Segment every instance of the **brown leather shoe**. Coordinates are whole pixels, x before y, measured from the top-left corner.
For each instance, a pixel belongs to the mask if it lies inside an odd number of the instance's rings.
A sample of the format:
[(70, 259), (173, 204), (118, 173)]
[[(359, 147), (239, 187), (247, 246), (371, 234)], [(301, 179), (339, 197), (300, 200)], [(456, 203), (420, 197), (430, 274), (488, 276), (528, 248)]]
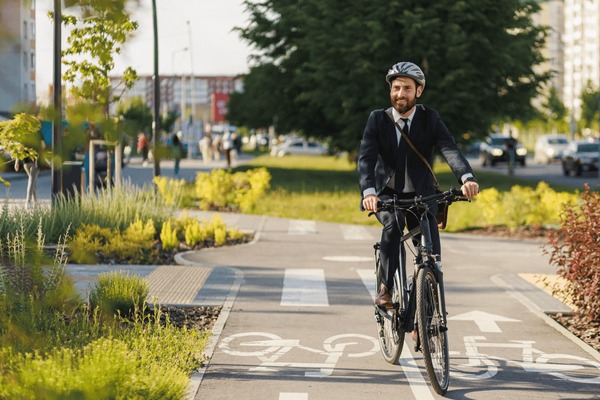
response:
[(390, 308), (393, 306), (391, 296), (389, 291), (386, 286), (382, 284), (380, 288), (380, 292), (375, 300), (375, 305), (383, 307)]

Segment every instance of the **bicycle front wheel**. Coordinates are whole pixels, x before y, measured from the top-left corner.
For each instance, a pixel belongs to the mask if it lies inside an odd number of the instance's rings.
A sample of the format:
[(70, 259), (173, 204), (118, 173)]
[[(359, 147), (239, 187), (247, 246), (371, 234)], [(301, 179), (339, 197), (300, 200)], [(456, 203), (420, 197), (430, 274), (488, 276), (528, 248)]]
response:
[(417, 278), (417, 303), (416, 307), (417, 319), (417, 324), (423, 357), (427, 372), (432, 386), (437, 393), (441, 395), (445, 394), (449, 385), (449, 354), (447, 336), (447, 328), (445, 325), (441, 308), (439, 287), (435, 275), (430, 267), (424, 267), (419, 270)]
[[(401, 355), (404, 338), (404, 332), (398, 326), (398, 308), (390, 309), (380, 309), (376, 305), (375, 315), (378, 331), (378, 338), (381, 351), (384, 358), (388, 363), (393, 364), (397, 362)], [(399, 308), (402, 309), (402, 302), (399, 290), (400, 284), (397, 272), (394, 277), (394, 286), (391, 295), (394, 304), (399, 304)], [(377, 284), (376, 289), (380, 287), (381, 281), (381, 276), (380, 259), (378, 255), (376, 256), (377, 264)]]

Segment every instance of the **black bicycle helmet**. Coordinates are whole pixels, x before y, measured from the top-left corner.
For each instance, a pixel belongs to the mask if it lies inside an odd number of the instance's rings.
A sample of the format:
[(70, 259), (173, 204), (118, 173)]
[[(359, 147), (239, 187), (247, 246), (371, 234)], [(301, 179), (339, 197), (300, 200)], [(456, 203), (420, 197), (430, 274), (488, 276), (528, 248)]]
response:
[(421, 69), (415, 64), (411, 62), (399, 62), (391, 67), (388, 72), (386, 76), (386, 81), (390, 84), (393, 79), (399, 76), (404, 76), (409, 77), (413, 79), (420, 85), (424, 88), (426, 83), (425, 76)]

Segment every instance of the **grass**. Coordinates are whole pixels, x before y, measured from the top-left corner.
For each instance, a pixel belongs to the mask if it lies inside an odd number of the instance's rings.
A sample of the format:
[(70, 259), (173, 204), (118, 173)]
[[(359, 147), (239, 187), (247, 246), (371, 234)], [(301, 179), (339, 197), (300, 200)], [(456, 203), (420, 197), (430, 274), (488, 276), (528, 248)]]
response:
[[(287, 218), (315, 220), (351, 224), (379, 225), (374, 218), (368, 218), (366, 213), (360, 212), (359, 207), (361, 198), (358, 185), (358, 177), (355, 164), (345, 159), (333, 157), (290, 156), (284, 157), (271, 157), (267, 155), (259, 155), (248, 164), (237, 168), (238, 171), (265, 166), (272, 175), (271, 188), (267, 194), (254, 209), (255, 214)], [(482, 171), (476, 173), (482, 189), (494, 187), (501, 191), (508, 191), (515, 185), (535, 188), (538, 182)], [(441, 161), (434, 164), (434, 170), (442, 188), (459, 187), (455, 177), (448, 166)], [(459, 220), (474, 209), (469, 209), (469, 204), (453, 204), (449, 217), (449, 230), (463, 230)], [(550, 184), (555, 191), (574, 192), (572, 188)], [(472, 215), (472, 219), (478, 216)]]
[[(0, 215), (0, 307), (3, 311), (0, 315), (0, 399), (112, 399), (116, 398), (169, 400), (184, 398), (189, 382), (189, 375), (202, 364), (202, 352), (211, 334), (176, 325), (157, 307), (150, 313), (144, 306), (126, 307), (126, 303), (134, 304), (147, 295), (146, 283), (137, 278), (131, 285), (128, 279), (99, 281), (100, 289), (94, 291), (100, 306), (110, 303), (109, 312), (100, 313), (100, 308), (90, 309), (78, 295), (72, 280), (66, 273), (65, 236), (68, 226), (75, 228), (85, 223), (101, 223), (114, 228), (127, 226), (139, 217), (151, 216), (159, 220), (168, 218), (174, 209), (157, 200), (154, 191), (126, 188), (85, 197), (73, 202), (59, 200), (51, 207), (39, 207), (29, 212), (5, 205)], [(44, 249), (50, 237), (57, 249), (54, 259), (46, 257)], [(113, 308), (120, 308), (122, 317), (114, 314)]]

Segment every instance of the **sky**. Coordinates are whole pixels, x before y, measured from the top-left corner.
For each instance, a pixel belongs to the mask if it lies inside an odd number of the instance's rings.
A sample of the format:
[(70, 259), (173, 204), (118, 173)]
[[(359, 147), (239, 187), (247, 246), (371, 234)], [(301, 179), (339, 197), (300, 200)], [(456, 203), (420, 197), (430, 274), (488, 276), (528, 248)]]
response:
[[(192, 72), (196, 75), (232, 75), (248, 72), (247, 60), (251, 50), (247, 42), (242, 42), (237, 33), (231, 30), (235, 27), (246, 27), (247, 17), (241, 0), (156, 0), (158, 23), (159, 74), (188, 74)], [(151, 0), (140, 0), (139, 5), (135, 7), (132, 18), (140, 24), (134, 37), (125, 44), (121, 56), (116, 57), (115, 75), (121, 73), (126, 67), (131, 66), (141, 75), (152, 75), (154, 66), (152, 4)], [(47, 0), (37, 0), (36, 21), (36, 85), (38, 94), (45, 92), (52, 82), (53, 70), (53, 25), (47, 16), (48, 11), (52, 11), (53, 1)], [(63, 49), (66, 46), (67, 30), (63, 27), (62, 34)], [(67, 9), (62, 12), (67, 15), (71, 10)]]

